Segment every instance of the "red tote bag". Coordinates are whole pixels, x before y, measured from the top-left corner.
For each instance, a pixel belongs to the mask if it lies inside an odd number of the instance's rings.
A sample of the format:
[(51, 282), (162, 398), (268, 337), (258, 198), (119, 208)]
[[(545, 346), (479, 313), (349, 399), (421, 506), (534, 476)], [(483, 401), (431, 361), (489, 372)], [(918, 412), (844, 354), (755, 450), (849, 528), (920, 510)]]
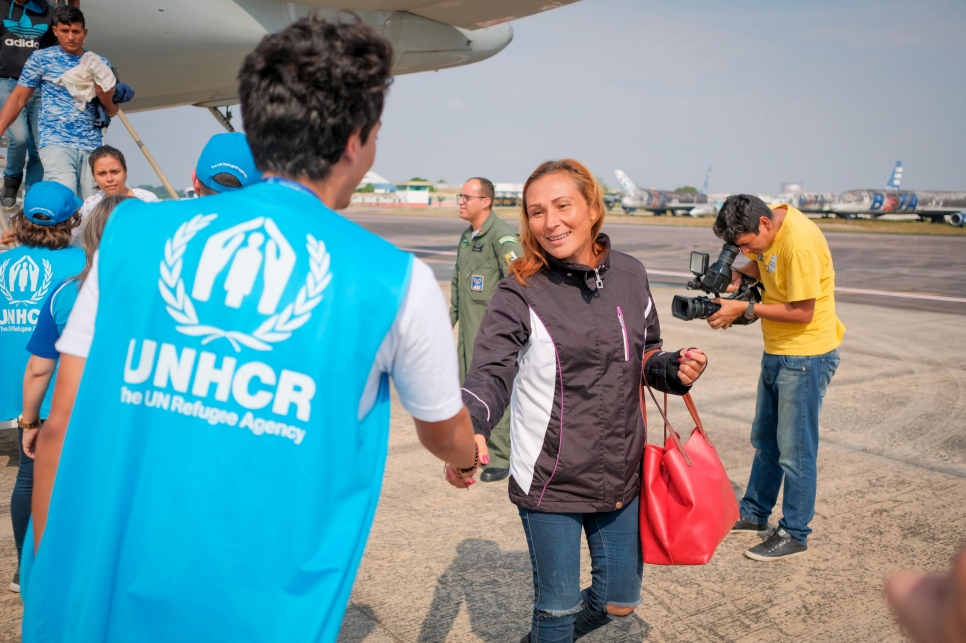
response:
[[(641, 543), (645, 563), (657, 565), (701, 565), (709, 562), (719, 544), (727, 535), (739, 517), (737, 501), (729, 478), (714, 446), (705, 430), (689, 392), (683, 399), (695, 423), (695, 427), (686, 443), (682, 443), (679, 435), (671, 426), (666, 413), (667, 395), (665, 395), (665, 410), (661, 409), (653, 392), (644, 380), (643, 371), (640, 398), (641, 409), (647, 434), (647, 420), (644, 391), (648, 390), (664, 420), (665, 441), (663, 446), (645, 444), (643, 460), (643, 475), (640, 508)], [(644, 356), (645, 365), (652, 352)]]

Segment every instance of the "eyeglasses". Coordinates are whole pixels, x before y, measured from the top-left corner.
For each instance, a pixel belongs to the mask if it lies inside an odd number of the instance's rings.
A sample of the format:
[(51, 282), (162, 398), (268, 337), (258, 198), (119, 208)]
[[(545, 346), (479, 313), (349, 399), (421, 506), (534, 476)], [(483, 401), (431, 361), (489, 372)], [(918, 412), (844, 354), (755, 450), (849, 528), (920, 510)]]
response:
[(456, 197), (458, 202), (461, 201), (468, 201), (472, 199), (483, 199), (491, 197), (457, 194)]

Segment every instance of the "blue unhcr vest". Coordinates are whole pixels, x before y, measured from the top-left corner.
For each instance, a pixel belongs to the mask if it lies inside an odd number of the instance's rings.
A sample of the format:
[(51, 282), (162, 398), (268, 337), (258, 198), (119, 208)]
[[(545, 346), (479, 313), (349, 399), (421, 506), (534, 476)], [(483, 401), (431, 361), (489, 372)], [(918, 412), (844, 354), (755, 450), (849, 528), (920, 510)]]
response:
[[(56, 250), (38, 247), (21, 246), (0, 254), (0, 421), (14, 419), (21, 413), (23, 406), (23, 379), (29, 355), (26, 346), (35, 327), (43, 304), (52, 290), (66, 278), (78, 274), (85, 266), (85, 255), (82, 249), (72, 247)], [(41, 417), (46, 418), (49, 412), (54, 382), (53, 378), (41, 408)]]
[(335, 641), (376, 509), (388, 445), (389, 405), (388, 380), (384, 375), (375, 407), (361, 420), (358, 407), (377, 351), (394, 321), (408, 285), (412, 257), (329, 210), (314, 195), (291, 185), (263, 183), (244, 190), (195, 200), (161, 204), (123, 203), (110, 219), (102, 241), (98, 269), (100, 296), (92, 347), (78, 392), (59, 466), (46, 531), (36, 559), (23, 561), (24, 641)]

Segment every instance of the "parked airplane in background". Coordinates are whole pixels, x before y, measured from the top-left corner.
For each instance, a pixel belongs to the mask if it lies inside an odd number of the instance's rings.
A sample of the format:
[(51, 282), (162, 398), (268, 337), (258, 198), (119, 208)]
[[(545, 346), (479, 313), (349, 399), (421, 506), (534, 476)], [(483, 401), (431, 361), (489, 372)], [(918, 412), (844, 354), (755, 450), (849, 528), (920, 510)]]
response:
[(169, 0), (158, 2), (144, 0), (85, 0), (82, 4), (90, 31), (87, 47), (111, 60), (122, 78), (137, 90), (136, 98), (124, 107), (126, 112), (190, 104), (214, 108), (238, 103), (236, 77), (242, 61), (265, 34), (275, 32), (314, 11), (327, 18), (337, 18), (342, 11), (352, 10), (391, 41), (394, 48), (394, 75), (447, 68), (473, 63), (493, 56), (507, 46), (514, 36), (509, 21), (580, 1), (576, 0), (271, 0)]
[(632, 213), (638, 210), (652, 211), (656, 214), (666, 214), (689, 213), (698, 205), (709, 203), (706, 194), (657, 190), (645, 190), (638, 188), (630, 178), (622, 170), (618, 169), (614, 171), (624, 195), (621, 201), (621, 206), (626, 213)]
[(942, 191), (899, 191), (902, 175), (902, 164), (900, 160), (895, 167), (885, 190), (852, 190), (838, 195), (830, 207), (830, 212), (842, 218), (851, 218), (859, 214), (870, 214), (875, 217), (885, 214), (914, 214), (919, 216), (920, 220), (931, 220), (936, 223), (944, 223), (946, 215), (950, 215), (950, 223), (957, 227), (966, 224), (966, 192)]

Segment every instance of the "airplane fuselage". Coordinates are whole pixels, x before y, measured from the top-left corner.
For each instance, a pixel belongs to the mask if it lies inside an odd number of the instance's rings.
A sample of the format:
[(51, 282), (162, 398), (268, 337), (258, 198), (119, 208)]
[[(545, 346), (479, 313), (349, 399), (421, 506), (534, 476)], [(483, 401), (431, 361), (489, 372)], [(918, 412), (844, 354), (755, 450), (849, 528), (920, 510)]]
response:
[(639, 189), (621, 199), (621, 205), (626, 212), (633, 212), (637, 210), (643, 210), (655, 212), (666, 212), (691, 211), (696, 205), (709, 203), (706, 195), (658, 190), (645, 190)]
[(870, 214), (877, 216), (884, 214), (916, 214), (926, 217), (932, 217), (959, 212), (966, 210), (966, 192), (943, 191), (873, 190), (851, 190), (840, 195), (831, 203), (829, 211), (838, 214)]

